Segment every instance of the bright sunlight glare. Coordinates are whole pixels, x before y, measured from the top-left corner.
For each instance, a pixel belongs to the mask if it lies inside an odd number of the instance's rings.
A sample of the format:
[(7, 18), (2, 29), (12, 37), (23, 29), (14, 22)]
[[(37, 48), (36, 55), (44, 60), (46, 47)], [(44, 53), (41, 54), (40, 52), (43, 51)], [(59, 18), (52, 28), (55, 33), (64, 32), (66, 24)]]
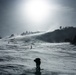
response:
[(46, 0), (31, 0), (27, 1), (27, 2), (25, 6), (27, 6), (25, 8), (25, 12), (23, 12), (27, 14), (26, 15), (29, 21), (30, 20), (32, 22), (34, 22), (39, 23), (44, 21), (49, 15), (49, 2)]
[(41, 29), (46, 30), (47, 29), (50, 24), (50, 26), (52, 25), (48, 22), (52, 21), (53, 18), (55, 13), (58, 9), (58, 6), (53, 4), (52, 1), (46, 0), (24, 0), (21, 2), (20, 3), (17, 8), (17, 11), (20, 17), (19, 20), (20, 18), (20, 22), (21, 22), (26, 26), (27, 24), (27, 28), (33, 30), (43, 30)]

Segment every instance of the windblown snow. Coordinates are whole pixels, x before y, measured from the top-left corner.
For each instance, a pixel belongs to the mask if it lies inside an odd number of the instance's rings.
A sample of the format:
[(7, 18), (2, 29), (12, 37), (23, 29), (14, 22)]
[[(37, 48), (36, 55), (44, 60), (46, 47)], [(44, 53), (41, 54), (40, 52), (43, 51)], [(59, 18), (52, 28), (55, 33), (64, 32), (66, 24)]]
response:
[[(39, 75), (76, 75), (76, 46), (72, 45), (68, 43), (51, 43), (45, 42), (37, 39), (35, 38), (39, 35), (35, 35), (31, 34), (31, 35), (20, 36), (19, 34), (19, 36), (15, 36), (10, 38), (4, 38), (0, 40), (0, 75), (38, 75), (38, 74), (35, 73), (35, 64), (33, 60), (38, 57), (41, 58), (41, 73)], [(31, 47), (32, 45), (32, 49)]]

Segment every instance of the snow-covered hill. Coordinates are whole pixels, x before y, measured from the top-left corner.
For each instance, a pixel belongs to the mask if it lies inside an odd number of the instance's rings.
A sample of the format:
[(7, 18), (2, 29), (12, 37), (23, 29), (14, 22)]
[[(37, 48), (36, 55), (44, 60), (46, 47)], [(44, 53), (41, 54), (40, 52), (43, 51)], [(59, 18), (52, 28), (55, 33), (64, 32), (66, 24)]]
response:
[[(0, 75), (72, 75), (76, 75), (76, 46), (71, 45), (68, 43), (52, 43), (44, 42), (40, 40), (39, 41), (36, 37), (40, 35), (41, 34), (35, 34), (33, 35), (22, 36), (18, 35), (20, 36), (16, 36), (9, 38), (4, 38), (0, 40)], [(33, 60), (38, 57), (41, 58), (41, 71), (37, 74), (35, 68), (35, 64)], [(31, 47), (32, 45), (32, 49)]]

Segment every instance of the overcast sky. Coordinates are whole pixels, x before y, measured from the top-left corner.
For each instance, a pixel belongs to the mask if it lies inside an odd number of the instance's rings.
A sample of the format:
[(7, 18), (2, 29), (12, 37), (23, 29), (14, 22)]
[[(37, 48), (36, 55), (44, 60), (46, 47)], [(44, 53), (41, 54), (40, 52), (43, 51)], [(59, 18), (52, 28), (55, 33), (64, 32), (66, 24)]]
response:
[[(0, 0), (0, 36), (6, 36), (11, 34), (14, 33), (18, 34), (27, 31), (25, 30), (30, 31), (49, 31), (47, 30), (51, 31), (55, 29), (59, 28), (59, 26), (64, 26), (62, 27), (69, 26), (76, 26), (76, 0), (47, 0), (50, 5), (51, 9), (49, 12), (50, 12), (48, 16), (50, 16), (45, 20), (48, 20), (44, 22), (43, 20), (41, 23), (37, 23), (42, 19), (38, 20), (40, 19), (37, 19), (36, 20), (34, 19), (39, 16), (36, 16), (41, 14), (38, 14), (31, 18), (30, 16), (33, 16), (31, 15), (29, 16), (31, 20), (33, 19), (32, 23), (30, 20), (29, 21), (27, 15), (32, 14), (28, 11), (29, 14), (24, 14), (27, 13), (27, 10), (25, 10), (25, 12), (24, 13), (24, 9), (26, 9), (28, 8), (25, 6), (22, 7), (23, 3), (25, 5), (28, 3), (26, 2), (31, 0)], [(47, 13), (48, 15), (48, 12), (46, 12), (42, 17)], [(46, 10), (43, 11), (48, 11), (46, 7)], [(32, 9), (30, 6), (29, 11), (30, 9), (30, 8)], [(38, 7), (37, 9), (39, 10)], [(34, 16), (33, 12), (32, 13)], [(34, 22), (35, 21), (37, 22)]]

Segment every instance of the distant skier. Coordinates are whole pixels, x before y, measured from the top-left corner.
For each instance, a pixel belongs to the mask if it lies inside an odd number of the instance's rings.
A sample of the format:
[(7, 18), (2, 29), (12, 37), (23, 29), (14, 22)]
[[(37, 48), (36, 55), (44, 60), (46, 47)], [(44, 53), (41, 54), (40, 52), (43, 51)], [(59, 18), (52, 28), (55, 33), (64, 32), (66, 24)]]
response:
[(8, 43), (9, 45), (9, 40)]
[(30, 49), (32, 49), (32, 44), (31, 47)]
[(36, 64), (36, 71), (39, 72), (40, 72), (40, 71), (41, 59), (40, 58), (36, 58), (34, 61)]

